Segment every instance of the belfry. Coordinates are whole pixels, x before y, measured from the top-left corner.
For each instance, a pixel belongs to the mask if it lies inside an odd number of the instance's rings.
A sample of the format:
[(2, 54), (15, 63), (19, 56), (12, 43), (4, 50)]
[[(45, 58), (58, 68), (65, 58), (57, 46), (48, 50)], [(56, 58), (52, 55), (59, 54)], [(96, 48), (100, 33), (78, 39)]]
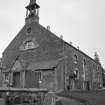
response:
[(26, 6), (26, 11), (27, 9), (26, 16), (26, 22), (34, 22), (32, 21), (39, 23), (39, 10), (40, 6), (36, 3), (36, 0), (30, 0), (30, 2), (28, 6)]

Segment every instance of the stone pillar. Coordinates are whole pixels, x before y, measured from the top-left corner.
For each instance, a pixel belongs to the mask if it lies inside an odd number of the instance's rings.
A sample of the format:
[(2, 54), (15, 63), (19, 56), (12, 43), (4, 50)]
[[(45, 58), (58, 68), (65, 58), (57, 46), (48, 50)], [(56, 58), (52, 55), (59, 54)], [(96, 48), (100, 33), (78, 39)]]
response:
[(20, 80), (21, 84), (21, 87), (24, 88), (25, 86), (25, 71), (22, 71), (21, 74), (21, 82)]
[(11, 70), (10, 74), (10, 78), (9, 79), (10, 83), (10, 87), (14, 86), (13, 85), (13, 72)]

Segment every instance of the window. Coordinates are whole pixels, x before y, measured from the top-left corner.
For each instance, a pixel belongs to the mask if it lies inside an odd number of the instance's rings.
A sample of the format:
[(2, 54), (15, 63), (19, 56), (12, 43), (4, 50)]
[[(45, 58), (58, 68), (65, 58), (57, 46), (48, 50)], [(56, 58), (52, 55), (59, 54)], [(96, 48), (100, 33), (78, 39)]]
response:
[(32, 49), (39, 47), (39, 45), (36, 40), (35, 37), (29, 37), (25, 39), (19, 49), (23, 51), (25, 50)]
[(75, 53), (74, 57), (74, 60), (77, 60), (77, 55)]
[(74, 56), (74, 63), (77, 64), (77, 58), (78, 60), (76, 53)]
[(25, 39), (20, 47), (20, 50), (24, 50), (22, 51), (35, 48), (39, 47), (39, 45), (34, 37), (29, 37)]
[(35, 47), (34, 42), (33, 44), (32, 40), (28, 40), (30, 41), (26, 41), (25, 44), (25, 49), (31, 49)]
[(83, 64), (85, 67), (86, 63), (86, 59), (83, 60)]
[(4, 73), (4, 78), (5, 82), (8, 82), (9, 80), (9, 73)]
[(31, 32), (31, 28), (30, 26), (27, 30), (27, 33), (30, 34)]
[(42, 75), (41, 71), (38, 72), (39, 78), (39, 84), (43, 83), (42, 82)]
[(79, 79), (79, 72), (78, 68), (75, 68), (74, 73), (74, 75), (75, 79)]

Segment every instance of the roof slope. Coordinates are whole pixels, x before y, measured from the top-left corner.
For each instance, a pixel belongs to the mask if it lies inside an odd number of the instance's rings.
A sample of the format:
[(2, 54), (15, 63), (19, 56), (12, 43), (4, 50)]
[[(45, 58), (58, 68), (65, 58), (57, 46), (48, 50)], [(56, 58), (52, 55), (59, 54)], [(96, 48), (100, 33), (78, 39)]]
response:
[[(4, 49), (3, 56), (3, 66), (7, 68), (11, 68), (15, 62), (18, 58), (20, 62), (27, 66), (28, 64), (38, 62), (44, 61), (55, 60), (61, 57), (60, 53), (62, 50), (60, 49), (63, 49), (63, 41), (58, 37), (50, 31), (45, 28), (41, 25), (37, 23), (34, 22), (30, 24), (25, 24), (24, 26), (16, 36), (11, 42), (5, 50)], [(37, 42), (39, 46), (36, 46), (39, 48), (36, 48), (28, 50), (20, 50), (20, 48), (24, 42), (25, 41), (27, 41), (27, 39), (32, 39), (36, 42), (35, 43)], [(69, 44), (66, 42), (65, 41), (65, 45), (69, 45), (70, 46), (76, 50), (77, 50), (81, 53), (89, 58), (96, 63), (94, 60), (87, 55), (81, 51), (77, 49), (73, 46)], [(31, 31), (27, 29), (30, 29), (30, 27), (32, 32), (29, 35), (27, 31)]]
[[(34, 62), (46, 61), (50, 59), (53, 60), (54, 60), (60, 57), (59, 53), (59, 49), (62, 48), (62, 42), (60, 38), (59, 38), (51, 32), (50, 31), (46, 29), (42, 26), (41, 25), (34, 22), (30, 24), (25, 24), (23, 28), (21, 30), (11, 42), (5, 50), (4, 49), (3, 56), (3, 66), (7, 68), (11, 68), (15, 62), (17, 58), (18, 59), (22, 61), (21, 62), (25, 63), (26, 65)], [(28, 39), (35, 39), (35, 40), (38, 44), (39, 45), (38, 48), (36, 48), (28, 50), (20, 50), (20, 46), (22, 45), (25, 40), (27, 40)], [(32, 32), (29, 34), (27, 34), (27, 29), (30, 28), (31, 28)]]

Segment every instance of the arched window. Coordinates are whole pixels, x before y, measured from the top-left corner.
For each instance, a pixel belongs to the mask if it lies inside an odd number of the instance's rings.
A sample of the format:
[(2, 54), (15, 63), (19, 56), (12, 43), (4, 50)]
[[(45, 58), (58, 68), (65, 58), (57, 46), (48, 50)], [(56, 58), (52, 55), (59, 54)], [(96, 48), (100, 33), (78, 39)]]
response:
[(27, 39), (26, 39), (20, 47), (20, 50), (25, 50), (37, 48), (39, 45), (36, 41), (35, 38), (31, 39), (33, 38), (29, 38)]
[(75, 68), (74, 73), (75, 79), (79, 79), (79, 69), (77, 68)]
[(35, 47), (34, 42), (33, 44), (32, 40), (27, 41), (25, 43), (25, 47), (24, 45), (25, 49), (31, 49)]
[(86, 63), (86, 59), (83, 60), (83, 64), (85, 67)]
[(77, 55), (75, 53), (74, 58), (76, 61), (77, 59)]
[(74, 54), (73, 60), (74, 58), (74, 63), (77, 64), (78, 58), (76, 54)]

